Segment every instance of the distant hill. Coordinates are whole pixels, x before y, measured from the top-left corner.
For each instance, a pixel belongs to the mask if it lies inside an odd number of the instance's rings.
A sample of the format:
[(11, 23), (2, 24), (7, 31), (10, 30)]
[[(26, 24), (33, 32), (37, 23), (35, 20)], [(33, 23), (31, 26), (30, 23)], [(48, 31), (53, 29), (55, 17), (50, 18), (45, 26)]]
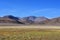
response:
[(60, 25), (60, 17), (58, 17), (50, 19), (45, 17), (43, 17), (39, 16), (41, 17), (31, 16), (20, 18), (10, 15), (5, 15), (7, 16), (0, 17), (0, 24), (3, 23), (8, 24), (6, 23), (18, 24), (32, 24), (45, 25)]
[(18, 24), (24, 24), (18, 21), (20, 19), (11, 15), (7, 15), (7, 16), (0, 17), (0, 23), (18, 23), (16, 24), (20, 23)]

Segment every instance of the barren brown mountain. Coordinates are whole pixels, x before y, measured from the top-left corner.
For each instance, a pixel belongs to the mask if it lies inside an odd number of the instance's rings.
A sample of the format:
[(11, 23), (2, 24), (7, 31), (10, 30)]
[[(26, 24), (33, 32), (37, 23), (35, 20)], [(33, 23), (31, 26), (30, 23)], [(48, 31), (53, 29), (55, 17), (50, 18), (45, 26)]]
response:
[(60, 17), (49, 19), (45, 17), (38, 17), (32, 16), (20, 18), (10, 15), (5, 16), (1, 17), (0, 18), (0, 23), (7, 23), (20, 24), (37, 24), (42, 25), (40, 24), (45, 25), (59, 25), (60, 23)]
[(24, 24), (20, 22), (19, 22), (17, 17), (11, 16), (13, 15), (7, 15), (9, 16), (0, 17), (0, 23), (16, 23), (19, 24), (17, 23)]

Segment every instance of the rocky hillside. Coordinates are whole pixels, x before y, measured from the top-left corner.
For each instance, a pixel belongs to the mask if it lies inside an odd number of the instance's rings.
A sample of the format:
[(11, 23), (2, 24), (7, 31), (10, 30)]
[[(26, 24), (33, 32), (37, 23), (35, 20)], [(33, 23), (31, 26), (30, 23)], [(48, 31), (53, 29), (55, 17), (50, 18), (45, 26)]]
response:
[(17, 21), (20, 19), (11, 15), (7, 15), (7, 16), (0, 17), (0, 23), (16, 23), (19, 24), (17, 23), (22, 24), (24, 23)]
[(7, 23), (20, 24), (43, 24), (41, 25), (49, 24), (53, 25), (54, 23), (54, 25), (58, 24), (59, 26), (60, 22), (60, 17), (49, 19), (45, 17), (40, 17), (42, 16), (39, 17), (31, 16), (20, 18), (10, 15), (5, 15), (7, 16), (0, 17), (0, 23)]

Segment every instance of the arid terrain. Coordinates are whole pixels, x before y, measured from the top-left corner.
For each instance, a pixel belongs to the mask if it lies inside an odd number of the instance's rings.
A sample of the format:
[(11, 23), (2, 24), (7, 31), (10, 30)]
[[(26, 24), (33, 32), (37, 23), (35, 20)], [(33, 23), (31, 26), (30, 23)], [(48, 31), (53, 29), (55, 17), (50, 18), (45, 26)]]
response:
[(22, 26), (0, 26), (0, 40), (60, 40), (60, 26), (45, 26), (37, 25), (39, 26), (35, 25), (23, 25), (25, 26), (20, 25)]

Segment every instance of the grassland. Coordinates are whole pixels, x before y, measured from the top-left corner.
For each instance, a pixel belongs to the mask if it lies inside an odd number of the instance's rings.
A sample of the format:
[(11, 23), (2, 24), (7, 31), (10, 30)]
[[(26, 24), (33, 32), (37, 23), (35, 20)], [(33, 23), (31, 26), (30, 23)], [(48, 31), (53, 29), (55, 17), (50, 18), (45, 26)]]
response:
[[(7, 27), (6, 28), (3, 28), (3, 26), (1, 26), (1, 28), (0, 28), (0, 40), (60, 40), (60, 29), (55, 29), (56, 27), (54, 27), (54, 29), (52, 29), (50, 28), (50, 29), (49, 28), (48, 29), (46, 28), (45, 29), (44, 28), (42, 29), (40, 27), (39, 28), (30, 28), (30, 27), (26, 28), (25, 27), (23, 28), (23, 27), (22, 28), (19, 27), (19, 28), (17, 27), (17, 28), (13, 28), (13, 27), (12, 28), (7, 28)], [(5, 27), (5, 26), (4, 27)]]

